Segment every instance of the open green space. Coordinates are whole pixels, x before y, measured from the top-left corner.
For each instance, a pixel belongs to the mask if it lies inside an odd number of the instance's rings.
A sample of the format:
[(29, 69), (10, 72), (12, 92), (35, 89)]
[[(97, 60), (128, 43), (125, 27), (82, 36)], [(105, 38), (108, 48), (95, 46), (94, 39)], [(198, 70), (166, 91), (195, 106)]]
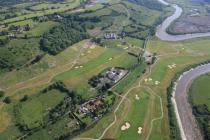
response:
[[(139, 64), (135, 54), (139, 54), (149, 33), (153, 33), (159, 20), (163, 18), (171, 12), (168, 7), (165, 11), (162, 6), (157, 6), (156, 0), (143, 0), (139, 1), (127, 0), (110, 0), (108, 4), (96, 4), (92, 6), (87, 5), (80, 7), (80, 0), (70, 0), (63, 2), (51, 2), (27, 3), (15, 5), (14, 11), (8, 7), (0, 9), (1, 19), (8, 18), (0, 21), (0, 24), (8, 23), (0, 27), (0, 30), (4, 30), (10, 34), (1, 33), (0, 38), (0, 68), (5, 67), (8, 71), (0, 70), (0, 88), (5, 89), (5, 94), (0, 100), (0, 139), (15, 139), (26, 134), (32, 129), (37, 128), (37, 132), (34, 132), (25, 139), (33, 140), (42, 139), (46, 140), (68, 138), (76, 133), (74, 131), (83, 132), (76, 137), (99, 138), (104, 131), (114, 120), (114, 115), (116, 115), (116, 121), (105, 133), (103, 138), (124, 139), (146, 139), (147, 135), (151, 139), (166, 140), (170, 139), (170, 130), (168, 114), (166, 89), (175, 74), (190, 65), (201, 62), (208, 59), (210, 55), (210, 42), (208, 38), (195, 39), (187, 41), (177, 42), (163, 42), (154, 37), (148, 42), (147, 50), (152, 53), (156, 53), (158, 58), (153, 66), (148, 66), (144, 63)], [(107, 93), (100, 94), (88, 84), (88, 80), (92, 77), (111, 67), (121, 67), (129, 70), (128, 74), (110, 89), (116, 94), (107, 95)], [(102, 115), (97, 118), (86, 116), (78, 111), (82, 104), (97, 97), (102, 97), (106, 104), (94, 112)], [(41, 93), (42, 90), (50, 86), (55, 82), (62, 82), (61, 90), (50, 90), (45, 93)], [(8, 29), (13, 25), (19, 27), (23, 27), (27, 24), (31, 27), (29, 31), (17, 32), (19, 31)], [(207, 96), (198, 99), (199, 95), (196, 95), (195, 101), (198, 103), (204, 102), (210, 107)], [(116, 33), (117, 39), (105, 39), (104, 33)], [(160, 95), (163, 101), (163, 118), (157, 119), (161, 114), (160, 99), (155, 95)], [(128, 130), (120, 131), (121, 127), (125, 122), (129, 122), (131, 126)], [(177, 67), (171, 70), (168, 69), (168, 65), (175, 63)], [(89, 39), (79, 36), (78, 32), (86, 34)], [(17, 127), (20, 123), (25, 128), (23, 132)], [(152, 82), (145, 83), (144, 78), (152, 78)], [(6, 104), (4, 100), (8, 95), (11, 102)], [(138, 127), (142, 127), (142, 133), (138, 135)], [(123, 100), (116, 112), (115, 109), (123, 98)], [(155, 85), (155, 80), (160, 81), (160, 85)], [(84, 132), (85, 125), (88, 125), (88, 129)], [(28, 97), (26, 101), (21, 101), (24, 97)], [(205, 88), (201, 83), (198, 88)], [(153, 124), (150, 123), (152, 119), (156, 119)], [(16, 37), (8, 37), (11, 33)], [(100, 42), (94, 42), (96, 37)], [(33, 61), (38, 56), (39, 61)], [(207, 93), (208, 88), (202, 92)], [(71, 98), (66, 98), (69, 94)], [(136, 99), (137, 94), (140, 99)], [(62, 116), (57, 116), (60, 112)], [(6, 64), (1, 61), (5, 60)], [(116, 102), (114, 98), (116, 95)]]
[[(148, 104), (150, 99), (149, 94), (142, 91), (134, 91), (129, 97), (130, 101), (132, 101), (132, 106), (134, 106), (130, 109), (128, 114), (126, 114), (127, 116), (124, 121), (125, 122), (129, 122), (131, 126), (128, 130), (123, 131), (119, 130), (119, 134), (117, 134), (117, 139), (124, 140), (130, 139), (135, 140), (137, 140), (141, 138), (141, 134), (138, 133), (138, 128), (141, 127), (142, 129), (142, 134), (144, 130), (143, 126), (147, 109), (149, 106)], [(137, 95), (140, 99), (138, 101), (136, 98)], [(124, 123), (120, 125), (124, 125)], [(120, 127), (119, 129), (121, 129)]]
[(28, 101), (21, 103), (18, 105), (17, 110), (17, 117), (21, 123), (25, 124), (29, 129), (37, 127), (44, 122), (43, 121), (46, 111), (47, 110), (56, 106), (65, 96), (66, 95), (56, 90), (53, 90), (41, 95), (39, 95), (36, 97), (28, 100)]
[(193, 113), (195, 116), (196, 120), (197, 120), (201, 131), (203, 135), (204, 139), (209, 139), (210, 137), (209, 133), (210, 131), (210, 130), (208, 125), (210, 121), (210, 114), (209, 116), (210, 110), (210, 86), (209, 88), (210, 80), (210, 75), (208, 74), (206, 74), (199, 77), (195, 80), (193, 82), (190, 88), (189, 93), (189, 100), (191, 104), (193, 109)]
[(193, 83), (191, 87), (191, 90), (189, 94), (191, 100), (193, 105), (199, 105), (203, 104), (207, 105), (209, 110), (210, 110), (210, 101), (209, 103), (210, 97), (210, 86), (209, 88), (210, 80), (210, 76), (209, 74), (205, 74), (207, 75), (204, 75), (196, 79)]

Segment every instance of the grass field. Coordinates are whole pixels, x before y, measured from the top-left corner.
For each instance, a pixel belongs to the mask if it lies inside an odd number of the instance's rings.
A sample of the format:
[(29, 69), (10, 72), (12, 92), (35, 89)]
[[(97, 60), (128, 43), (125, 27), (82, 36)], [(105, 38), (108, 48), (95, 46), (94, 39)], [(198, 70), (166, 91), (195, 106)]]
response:
[[(142, 91), (134, 91), (129, 97), (130, 101), (132, 102), (132, 106), (133, 106), (127, 115), (126, 119), (125, 119), (123, 124), (121, 124), (122, 126), (125, 122), (129, 122), (131, 126), (128, 130), (122, 131), (121, 131), (119, 127), (119, 132), (117, 138), (117, 139), (124, 140), (133, 139), (131, 140), (136, 140), (140, 139), (142, 134), (138, 134), (138, 128), (141, 127), (142, 127), (142, 133), (144, 133), (144, 129), (143, 127), (146, 113), (149, 106), (150, 95), (149, 94)], [(139, 96), (140, 100), (136, 100), (135, 97), (136, 95)]]
[[(160, 95), (163, 101), (163, 118), (158, 120), (154, 121), (153, 128), (149, 137), (150, 139), (159, 140), (165, 140), (170, 139), (169, 136), (170, 132), (169, 130), (167, 109), (166, 94), (166, 89), (169, 85), (171, 80), (175, 74), (180, 71), (186, 67), (195, 63), (199, 63), (209, 59), (210, 55), (209, 51), (210, 49), (209, 45), (210, 41), (204, 38), (202, 39), (195, 39), (176, 43), (170, 42), (163, 42), (153, 38), (148, 44), (148, 50), (154, 53), (157, 53), (158, 58), (156, 63), (151, 67), (151, 73), (146, 77), (148, 78), (152, 77), (153, 81), (149, 83), (142, 81), (142, 85), (151, 89), (146, 92), (154, 95), (155, 94)], [(120, 128), (122, 124), (129, 120), (123, 117), (129, 116), (131, 114), (127, 112), (136, 108), (134, 106), (130, 106), (129, 101), (125, 100), (117, 113), (117, 117), (118, 121), (108, 130), (103, 138), (119, 138), (121, 134), (122, 139), (127, 137), (126, 132), (121, 132)], [(148, 126), (144, 130), (142, 134), (138, 139), (145, 139), (148, 137), (148, 133), (151, 127), (150, 122), (151, 124), (151, 119), (155, 118), (160, 117), (160, 102), (158, 98), (155, 98), (151, 104), (150, 108), (145, 113), (144, 122), (144, 126)], [(94, 127), (78, 137), (89, 137), (98, 138), (101, 134), (104, 129), (114, 120), (112, 115), (111, 115), (104, 118)], [(125, 88), (121, 95), (123, 95), (131, 88), (136, 86), (139, 82), (136, 82)], [(167, 65), (172, 63), (176, 63), (177, 67), (172, 70), (168, 70)], [(136, 129), (128, 134), (134, 138), (138, 137)], [(155, 80), (160, 80), (160, 84), (155, 86)], [(132, 92), (126, 97), (132, 96), (136, 92)], [(143, 91), (142, 87), (139, 91)], [(139, 123), (138, 119), (135, 123)], [(129, 128), (132, 129), (136, 128)], [(130, 130), (128, 129), (127, 132)]]
[[(77, 7), (80, 6), (80, 0), (74, 0), (74, 1), (69, 3), (69, 4), (64, 5), (63, 3), (62, 6), (59, 7), (58, 5), (57, 8), (45, 10), (43, 11), (39, 11), (31, 13), (24, 15), (20, 15), (17, 17), (12, 18), (8, 19), (5, 20), (0, 22), (0, 24), (10, 23), (19, 21), (29, 19), (34, 17), (47, 15), (52, 14), (58, 12), (56, 13), (67, 11)], [(41, 7), (46, 6), (48, 5), (45, 4)], [(53, 5), (56, 7), (56, 4)]]
[(19, 121), (26, 125), (29, 129), (34, 128), (38, 126), (43, 123), (43, 118), (44, 120), (45, 113), (48, 108), (51, 108), (55, 106), (62, 101), (62, 100), (65, 96), (65, 94), (61, 93), (60, 92), (56, 90), (52, 90), (52, 91), (47, 92), (49, 93), (42, 94), (34, 98), (28, 100), (28, 101), (21, 103), (20, 104), (17, 111), (18, 111), (18, 115), (17, 118), (20, 119)]
[(210, 95), (209, 93), (210, 89), (209, 85), (210, 81), (210, 75), (208, 74), (204, 74), (206, 75), (203, 75), (194, 80), (188, 92), (189, 96), (188, 94), (189, 101), (192, 107), (193, 113), (194, 116), (197, 121), (199, 127), (201, 132), (204, 139), (208, 139), (210, 138), (209, 131), (210, 133), (209, 124), (210, 120), (209, 118), (210, 108), (210, 104), (209, 99), (210, 101)]
[(209, 95), (210, 87), (209, 88), (210, 80), (210, 75), (208, 74), (201, 76), (194, 81), (191, 87), (191, 92), (189, 94), (191, 95), (189, 95), (191, 99), (189, 100), (191, 100), (193, 105), (198, 105), (205, 104), (207, 105), (209, 110), (210, 110), (210, 101), (209, 103), (210, 97), (210, 93)]
[(119, 84), (116, 85), (113, 89), (114, 91), (118, 93), (122, 93), (126, 88), (127, 87), (128, 87), (133, 84), (134, 81), (135, 83), (136, 79), (138, 79), (143, 74), (143, 70), (144, 72), (146, 68), (146, 64), (142, 64), (140, 65), (133, 70), (131, 70), (131, 71), (125, 78), (121, 80)]
[[(86, 100), (99, 95), (96, 89), (91, 88), (87, 81), (93, 76), (97, 75), (106, 69), (112, 67), (121, 67), (129, 69), (137, 62), (137, 58), (127, 53), (132, 52), (138, 54), (144, 43), (144, 38), (150, 30), (147, 26), (153, 26), (157, 18), (161, 17), (161, 12), (143, 7), (130, 2), (110, 0), (110, 5), (106, 5), (98, 4), (90, 7), (86, 6), (85, 9), (91, 11), (89, 12), (80, 14), (81, 17), (98, 17), (101, 21), (94, 23), (94, 29), (100, 30), (98, 36), (102, 37), (104, 32), (115, 29), (119, 34), (122, 30), (133, 36), (127, 36), (123, 39), (109, 40), (102, 39), (103, 45), (109, 47), (103, 47), (86, 40), (80, 42), (66, 49), (57, 55), (53, 56), (47, 54), (37, 63), (21, 69), (3, 73), (0, 72), (0, 86), (6, 89), (6, 96), (11, 96), (12, 104), (5, 104), (0, 100), (0, 139), (10, 139), (15, 138), (21, 134), (16, 125), (17, 121), (26, 124), (29, 128), (33, 128), (43, 123), (43, 119), (46, 114), (46, 110), (55, 106), (66, 96), (55, 89), (45, 94), (39, 92), (51, 83), (58, 80), (63, 82), (69, 88), (75, 91), (79, 94)], [(125, 77), (111, 89), (116, 94), (117, 98), (115, 104), (110, 108), (113, 109), (98, 121), (95, 125), (76, 137), (99, 138), (105, 131), (103, 139), (110, 138), (123, 140), (130, 139), (134, 140), (137, 139), (166, 140), (170, 139), (170, 133), (168, 117), (167, 99), (166, 90), (172, 79), (176, 73), (193, 64), (202, 62), (210, 58), (210, 42), (209, 38), (202, 38), (179, 42), (163, 42), (152, 36), (148, 43), (147, 50), (157, 54), (157, 60), (152, 66), (148, 66), (144, 63), (135, 68), (130, 70), (129, 74)], [(27, 14), (23, 15), (0, 22), (15, 22), (14, 25), (24, 25), (27, 23), (32, 27), (30, 31), (25, 33), (30, 37), (38, 37), (51, 28), (60, 23), (50, 21), (38, 23), (28, 18), (50, 14), (56, 12), (60, 12), (73, 9), (79, 5), (79, 0), (70, 0), (61, 4), (49, 3), (35, 4)], [(14, 39), (5, 47), (8, 49), (13, 49), (13, 55), (5, 53), (4, 47), (0, 47), (0, 56), (10, 57), (17, 65), (24, 62), (28, 62), (34, 55), (41, 53), (34, 38), (29, 40), (19, 39)], [(28, 139), (32, 140), (41, 139), (51, 139), (56, 138), (69, 132), (69, 128), (63, 127), (71, 121), (69, 117), (65, 117), (58, 121), (47, 129), (43, 129), (31, 135)], [(195, 92), (195, 103), (205, 102), (210, 107), (208, 94), (201, 98)], [(196, 89), (202, 90), (203, 92), (208, 93), (209, 89), (202, 84), (196, 84)], [(129, 122), (131, 126), (128, 130), (120, 131), (121, 127), (125, 122)], [(24, 102), (20, 102), (24, 95), (28, 95), (29, 99)], [(200, 83), (207, 83), (208, 76), (204, 76)], [(116, 114), (116, 122), (105, 132), (106, 129), (114, 120)], [(173, 70), (167, 67), (172, 64), (177, 64)], [(14, 105), (18, 111), (17, 116), (14, 116)], [(142, 127), (142, 134), (137, 133), (138, 127)], [(145, 82), (145, 78), (151, 78), (151, 82)], [(91, 122), (90, 117), (84, 121)], [(117, 111), (115, 111), (119, 103), (121, 103)], [(52, 130), (51, 135), (48, 135), (50, 129)], [(137, 94), (140, 99), (135, 99)], [(155, 84), (156, 80), (161, 83)], [(26, 5), (18, 5), (21, 7)], [(163, 104), (163, 109), (160, 105)]]
[[(83, 62), (81, 62), (71, 70), (61, 74), (55, 77), (54, 80), (61, 80), (65, 82), (67, 84), (74, 87), (75, 90), (76, 88), (76, 91), (84, 96), (88, 97), (89, 96), (87, 95), (92, 96), (97, 92), (95, 90), (91, 88), (87, 81), (93, 76), (98, 74), (105, 69), (112, 67), (121, 67), (128, 68), (133, 64), (137, 62), (137, 59), (134, 57), (121, 50), (115, 49), (105, 49), (105, 52), (104, 52), (97, 57), (85, 63)], [(111, 58), (112, 60), (109, 59)], [(125, 60), (126, 58), (126, 62)]]

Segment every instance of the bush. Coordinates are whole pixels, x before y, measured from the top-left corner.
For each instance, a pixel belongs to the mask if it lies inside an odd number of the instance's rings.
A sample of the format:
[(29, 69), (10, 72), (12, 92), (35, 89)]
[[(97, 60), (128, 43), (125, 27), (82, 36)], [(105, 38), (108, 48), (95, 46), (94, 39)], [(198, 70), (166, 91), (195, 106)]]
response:
[(5, 99), (3, 101), (4, 103), (9, 104), (11, 103), (11, 98), (9, 97), (5, 97)]
[(0, 91), (0, 98), (4, 96), (5, 93), (2, 91)]
[(28, 95), (24, 95), (24, 97), (19, 101), (23, 102), (27, 100), (28, 100)]

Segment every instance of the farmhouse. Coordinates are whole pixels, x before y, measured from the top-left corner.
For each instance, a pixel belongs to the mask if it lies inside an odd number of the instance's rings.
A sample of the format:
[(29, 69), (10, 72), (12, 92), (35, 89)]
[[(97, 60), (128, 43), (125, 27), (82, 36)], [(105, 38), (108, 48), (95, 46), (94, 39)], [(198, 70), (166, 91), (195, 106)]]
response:
[(42, 17), (38, 17), (37, 20), (40, 22), (47, 21), (48, 19), (48, 17), (46, 16), (40, 16)]
[(110, 33), (105, 33), (104, 35), (104, 39), (117, 39), (117, 37), (116, 33), (108, 32)]
[(112, 68), (106, 72), (106, 73), (105, 77), (112, 81), (114, 81), (114, 83), (118, 82), (122, 77), (126, 75), (127, 71), (127, 70), (122, 69), (118, 68), (113, 68), (115, 67)]
[(87, 5), (94, 5), (100, 3), (106, 3), (108, 1), (104, 0), (86, 0), (83, 2)]
[(14, 33), (9, 33), (7, 36), (11, 38), (15, 38), (16, 37)]
[(100, 92), (105, 92), (109, 89), (120, 80), (128, 73), (128, 70), (116, 67), (113, 67), (109, 69), (104, 72), (97, 75), (98, 76), (93, 76), (88, 82), (91, 86), (95, 88)]
[(18, 26), (16, 31), (20, 33), (24, 32), (25, 31), (29, 31), (30, 29), (29, 25), (24, 25), (26, 26)]
[(91, 99), (88, 101), (82, 104), (79, 109), (79, 112), (85, 115), (88, 114), (92, 113), (103, 105), (103, 103), (100, 97), (96, 97), (98, 98)]

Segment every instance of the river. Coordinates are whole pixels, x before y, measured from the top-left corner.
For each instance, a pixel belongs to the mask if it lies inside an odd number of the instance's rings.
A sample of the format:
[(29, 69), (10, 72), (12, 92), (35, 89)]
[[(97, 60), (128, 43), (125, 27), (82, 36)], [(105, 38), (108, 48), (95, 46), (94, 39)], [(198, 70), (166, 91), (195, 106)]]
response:
[(195, 38), (201, 37), (205, 37), (210, 36), (210, 32), (204, 33), (195, 33), (191, 34), (177, 35), (172, 35), (167, 33), (167, 29), (171, 24), (173, 22), (181, 16), (183, 11), (182, 8), (175, 4), (171, 4), (163, 0), (157, 0), (161, 3), (165, 5), (170, 6), (168, 5), (172, 6), (175, 10), (174, 14), (165, 19), (162, 23), (162, 24), (157, 27), (156, 36), (160, 39), (166, 41), (179, 41)]
[(203, 139), (200, 131), (195, 118), (192, 112), (192, 108), (189, 102), (188, 101), (188, 90), (194, 80), (198, 77), (202, 75), (210, 72), (210, 64), (205, 64), (203, 65), (202, 65), (190, 70), (191, 71), (184, 72), (176, 82), (174, 88), (173, 96), (172, 100), (174, 104), (175, 110), (176, 115), (181, 132), (181, 136), (183, 140), (201, 140)]
[[(203, 140), (203, 139), (202, 135), (195, 118), (192, 112), (192, 108), (188, 100), (188, 92), (189, 88), (194, 80), (198, 77), (202, 75), (210, 72), (210, 64), (204, 64), (206, 65), (202, 65), (183, 73), (175, 83), (174, 89), (173, 92), (172, 102), (174, 107), (177, 120), (179, 128), (180, 128), (180, 132), (182, 140)], [(168, 6), (172, 6), (175, 10), (174, 14), (165, 19), (162, 24), (158, 26), (156, 32), (156, 36), (160, 39), (166, 41), (180, 41), (194, 38), (210, 36), (210, 33), (199, 33), (180, 35), (172, 35), (167, 33), (166, 31), (167, 29), (171, 24), (173, 22), (181, 16), (183, 11), (182, 8), (175, 4), (171, 4), (163, 0), (157, 0), (161, 3)]]

